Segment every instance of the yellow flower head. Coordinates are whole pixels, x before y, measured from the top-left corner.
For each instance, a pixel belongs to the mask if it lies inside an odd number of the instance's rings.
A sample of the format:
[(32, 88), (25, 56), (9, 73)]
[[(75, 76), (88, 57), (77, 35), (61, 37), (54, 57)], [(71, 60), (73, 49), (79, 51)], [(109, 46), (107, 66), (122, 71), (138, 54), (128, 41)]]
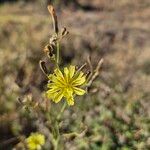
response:
[(32, 133), (26, 140), (28, 149), (31, 150), (40, 150), (42, 145), (46, 144), (45, 143), (45, 139), (44, 135), (37, 133)]
[(53, 100), (56, 104), (57, 103), (64, 97), (66, 98), (68, 105), (74, 105), (74, 95), (81, 95), (85, 94), (85, 90), (84, 90), (78, 87), (84, 84), (86, 80), (85, 76), (84, 76), (83, 72), (79, 72), (75, 70), (75, 66), (71, 66), (69, 67), (67, 68), (66, 66), (64, 69), (64, 73), (61, 72), (58, 68), (54, 70), (54, 73), (49, 75), (49, 77), (50, 83), (49, 81), (48, 86), (49, 90), (46, 93), (46, 94), (48, 98)]

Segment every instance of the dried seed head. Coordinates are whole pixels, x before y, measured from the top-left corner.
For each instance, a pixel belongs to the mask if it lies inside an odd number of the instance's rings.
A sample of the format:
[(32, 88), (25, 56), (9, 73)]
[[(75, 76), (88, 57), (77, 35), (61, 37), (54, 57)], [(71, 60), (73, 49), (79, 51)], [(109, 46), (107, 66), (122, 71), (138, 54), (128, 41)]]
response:
[(48, 5), (48, 10), (51, 15), (53, 23), (54, 30), (57, 35), (59, 31), (58, 26), (57, 17), (54, 7), (52, 5)]
[(56, 36), (52, 36), (49, 40), (49, 42), (50, 44), (55, 46), (58, 39)]
[(64, 27), (61, 32), (62, 37), (66, 36), (68, 33), (69, 35), (69, 31), (67, 31), (66, 27)]
[(45, 52), (50, 59), (54, 59), (55, 56), (53, 52), (54, 52), (54, 45), (47, 44), (49, 45), (46, 45), (43, 51)]
[(48, 73), (45, 63), (45, 62), (40, 60), (39, 64), (42, 71), (46, 76)]
[(53, 54), (53, 46), (48, 44), (48, 45), (45, 46), (44, 51), (46, 53), (48, 53), (52, 58)]

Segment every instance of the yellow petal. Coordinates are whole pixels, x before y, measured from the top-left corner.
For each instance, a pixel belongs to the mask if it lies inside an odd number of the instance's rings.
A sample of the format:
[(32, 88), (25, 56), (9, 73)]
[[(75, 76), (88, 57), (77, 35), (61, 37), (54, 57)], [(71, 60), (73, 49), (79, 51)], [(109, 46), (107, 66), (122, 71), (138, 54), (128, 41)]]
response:
[(75, 86), (82, 85), (84, 82), (85, 84), (86, 79), (84, 75), (83, 77), (79, 77), (71, 83), (73, 84), (71, 85)]
[(60, 91), (60, 88), (59, 88), (55, 86), (54, 87), (48, 90), (47, 93), (51, 93), (52, 94), (57, 92)]
[(69, 106), (74, 105), (74, 101), (73, 96), (69, 97), (68, 96), (67, 101), (68, 105), (71, 105)]
[(48, 83), (47, 86), (47, 88), (54, 88), (59, 86), (55, 86), (57, 85), (53, 83)]
[(65, 67), (64, 69), (65, 79), (67, 83), (69, 80), (69, 71), (67, 67)]
[(51, 81), (53, 74), (49, 74), (48, 77), (49, 81), (50, 79)]
[(61, 100), (63, 96), (63, 92), (61, 91), (57, 93), (54, 98), (54, 102), (57, 103)]
[(83, 75), (83, 72), (78, 72), (78, 74), (77, 72), (71, 80), (71, 82), (75, 81), (75, 80), (80, 78), (83, 77), (84, 73)]
[(78, 76), (79, 79), (81, 77), (85, 74), (81, 71)]
[(36, 144), (32, 142), (33, 143), (28, 143), (28, 148), (31, 150), (35, 150), (37, 148), (37, 144)]
[(63, 87), (65, 83), (64, 82), (64, 81), (60, 79), (55, 76), (53, 76), (51, 80), (54, 84), (60, 87)]
[(68, 88), (64, 89), (64, 96), (67, 97), (71, 97), (73, 93), (73, 89), (71, 88)]
[(64, 77), (62, 73), (59, 69), (55, 69), (55, 71), (54, 71), (57, 77), (57, 79), (61, 80), (59, 81), (64, 81)]
[(72, 66), (72, 64), (69, 68), (69, 75), (71, 79), (74, 75), (75, 71), (75, 66)]
[(81, 71), (80, 72), (76, 74), (76, 78), (74, 79), (80, 78), (85, 74)]
[(73, 88), (75, 93), (75, 94), (80, 95), (84, 95), (85, 94), (85, 90), (84, 90), (80, 88), (75, 87)]
[(44, 135), (40, 134), (37, 134), (36, 136), (36, 140), (37, 138), (40, 145), (44, 145), (45, 141), (45, 139)]
[[(46, 93), (46, 97), (51, 100), (55, 102), (55, 101), (57, 99), (57, 95), (58, 96), (60, 91), (54, 92), (50, 92), (49, 89)], [(56, 96), (56, 99), (55, 98)]]

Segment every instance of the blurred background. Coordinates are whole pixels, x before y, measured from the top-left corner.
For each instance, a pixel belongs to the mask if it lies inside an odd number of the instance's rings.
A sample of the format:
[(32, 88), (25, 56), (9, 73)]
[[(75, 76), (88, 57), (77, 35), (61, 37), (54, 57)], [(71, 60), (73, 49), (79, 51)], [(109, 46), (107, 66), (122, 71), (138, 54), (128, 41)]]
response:
[(52, 24), (50, 16), (47, 10), (47, 4), (51, 3), (55, 6), (58, 15), (59, 25), (61, 27), (66, 26), (70, 34), (62, 41), (61, 50), (62, 57), (61, 64), (63, 66), (69, 63), (76, 65), (80, 65), (85, 62), (88, 54), (91, 55), (93, 66), (96, 66), (97, 62), (100, 58), (104, 58), (104, 62), (100, 76), (94, 83), (92, 93), (88, 96), (82, 97), (76, 100), (76, 105), (66, 110), (64, 114), (64, 126), (61, 130), (66, 132), (75, 131), (81, 131), (81, 124), (85, 124), (88, 128), (86, 134), (81, 138), (76, 138), (69, 140), (63, 140), (64, 149), (77, 150), (130, 150), (134, 149), (141, 150), (148, 150), (150, 147), (150, 55), (150, 0), (55, 0), (0, 0), (0, 149), (10, 150), (19, 142), (17, 136), (21, 135), (28, 136), (32, 131), (37, 131), (38, 125), (37, 116), (32, 113), (28, 114), (23, 110), (21, 105), (18, 100), (18, 97), (23, 97), (32, 94), (36, 101), (40, 101), (44, 89), (47, 82), (39, 67), (39, 60), (45, 60), (50, 69), (51, 64), (45, 57), (43, 50), (53, 32)]

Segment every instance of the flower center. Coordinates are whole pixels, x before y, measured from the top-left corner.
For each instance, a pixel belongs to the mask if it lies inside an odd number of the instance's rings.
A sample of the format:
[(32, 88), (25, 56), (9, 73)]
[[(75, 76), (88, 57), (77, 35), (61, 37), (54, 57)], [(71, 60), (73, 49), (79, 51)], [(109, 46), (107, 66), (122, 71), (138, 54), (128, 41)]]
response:
[(66, 84), (66, 88), (71, 89), (72, 89), (72, 85), (70, 84)]

